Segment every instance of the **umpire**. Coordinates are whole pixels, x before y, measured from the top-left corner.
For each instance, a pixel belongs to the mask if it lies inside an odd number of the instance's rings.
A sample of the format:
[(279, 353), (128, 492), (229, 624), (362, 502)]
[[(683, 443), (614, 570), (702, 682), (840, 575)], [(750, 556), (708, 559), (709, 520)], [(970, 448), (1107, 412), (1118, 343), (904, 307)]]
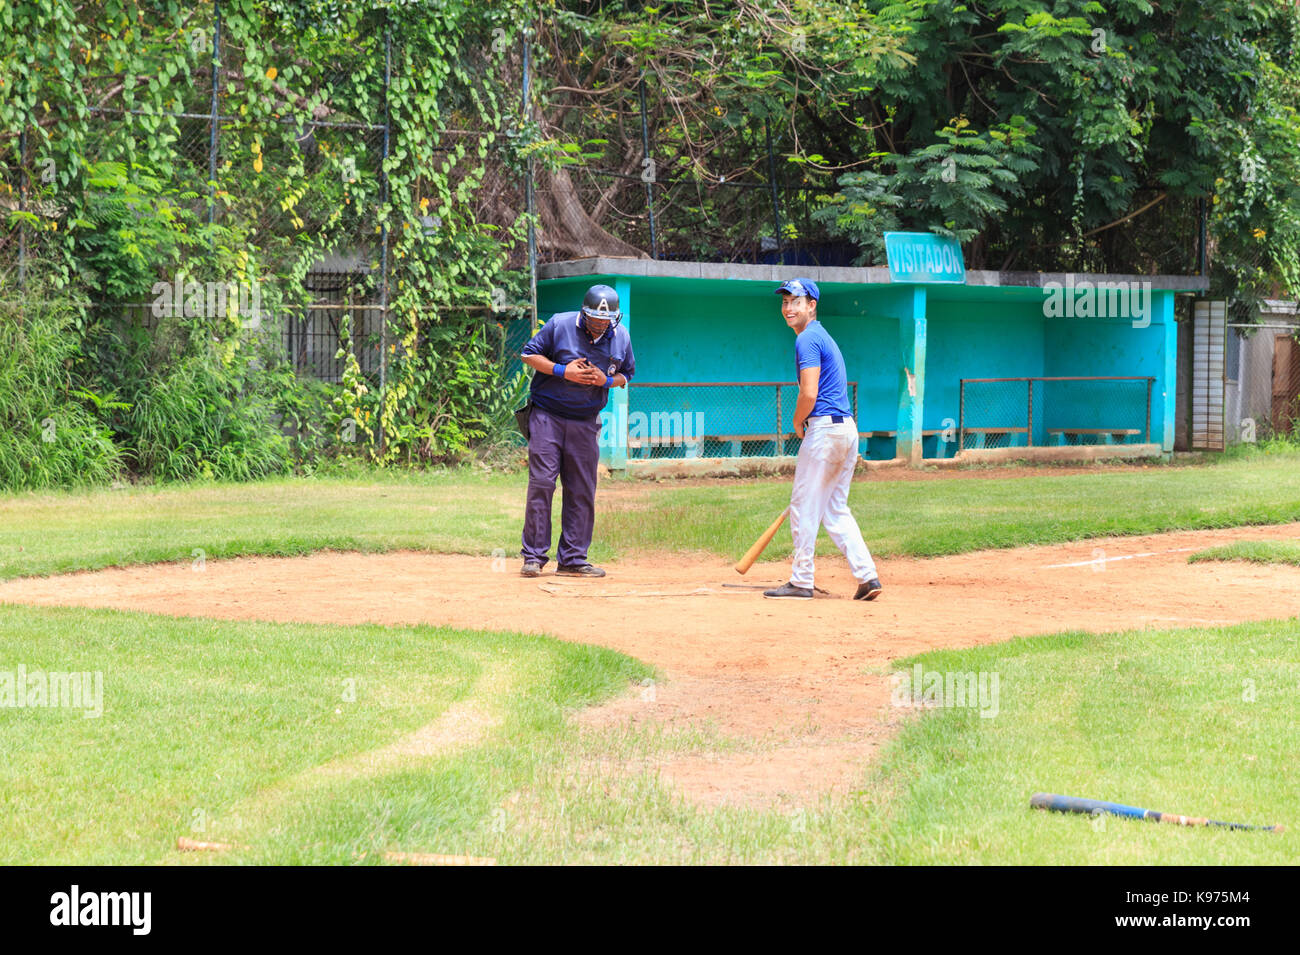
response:
[(534, 370), (529, 403), (521, 414), (521, 427), (529, 442), (529, 479), (522, 539), (523, 577), (538, 577), (547, 561), (551, 540), (551, 509), (557, 476), (563, 484), (561, 531), (557, 552), (557, 575), (603, 578), (605, 571), (590, 564), (586, 555), (593, 535), (595, 494), (599, 456), (600, 412), (606, 405), (610, 388), (626, 386), (636, 370), (628, 331), (621, 326), (618, 294), (608, 285), (596, 285), (587, 290), (581, 310), (556, 313), (523, 348), (521, 360)]

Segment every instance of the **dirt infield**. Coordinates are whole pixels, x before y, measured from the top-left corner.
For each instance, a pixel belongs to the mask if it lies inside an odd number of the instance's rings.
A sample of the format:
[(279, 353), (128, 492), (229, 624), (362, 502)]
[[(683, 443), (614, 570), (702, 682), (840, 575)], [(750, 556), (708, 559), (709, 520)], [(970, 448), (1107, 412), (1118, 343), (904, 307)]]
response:
[(889, 662), (925, 650), (968, 646), (1070, 629), (1094, 631), (1221, 625), (1255, 619), (1300, 616), (1300, 568), (1240, 563), (1186, 563), (1189, 552), (1239, 540), (1300, 540), (1300, 524), (1117, 538), (926, 559), (897, 559), (881, 562), (884, 595), (871, 604), (849, 600), (854, 584), (841, 557), (820, 558), (817, 583), (830, 593), (812, 601), (767, 601), (755, 587), (784, 581), (788, 565), (764, 562), (742, 578), (722, 559), (656, 557), (611, 565), (606, 579), (518, 578), (518, 561), (405, 552), (383, 555), (327, 553), (296, 559), (250, 558), (208, 562), (201, 572), (186, 562), (0, 582), (0, 602), (105, 607), (188, 616), (328, 623), (433, 624), (533, 632), (614, 648), (660, 667), (666, 680), (579, 715), (585, 726), (658, 725), (668, 729), (705, 726), (743, 743), (725, 756), (685, 756), (654, 765), (687, 796), (703, 804), (799, 805), (851, 785), (875, 750), (909, 712), (889, 706)]

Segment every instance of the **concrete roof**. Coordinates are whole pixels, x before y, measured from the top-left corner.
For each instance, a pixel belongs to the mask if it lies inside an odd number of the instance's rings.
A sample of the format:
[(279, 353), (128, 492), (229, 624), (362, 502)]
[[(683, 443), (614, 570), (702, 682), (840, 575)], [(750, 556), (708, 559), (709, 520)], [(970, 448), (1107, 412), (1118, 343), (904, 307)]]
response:
[[(732, 280), (777, 283), (795, 275), (808, 278), (818, 283), (891, 284), (890, 269), (883, 267), (828, 267), (688, 262), (598, 256), (538, 265), (538, 276), (540, 280), (602, 275), (680, 279)], [(1009, 272), (966, 270), (966, 287), (1040, 288), (1051, 282), (1066, 284), (1067, 273)], [(1095, 282), (1149, 282), (1154, 289), (1188, 292), (1206, 291), (1209, 287), (1209, 277), (1176, 275), (1118, 275), (1094, 273), (1071, 273), (1075, 282), (1082, 278)], [(959, 288), (963, 286), (951, 285), (930, 287)]]

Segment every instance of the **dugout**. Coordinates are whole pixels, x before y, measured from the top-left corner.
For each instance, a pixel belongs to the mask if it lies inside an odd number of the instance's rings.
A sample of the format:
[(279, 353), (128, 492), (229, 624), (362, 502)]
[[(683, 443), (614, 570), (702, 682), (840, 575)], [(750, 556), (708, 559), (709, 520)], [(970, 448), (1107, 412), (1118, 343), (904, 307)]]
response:
[(616, 288), (636, 354), (637, 374), (631, 389), (614, 391), (602, 422), (602, 460), (615, 470), (666, 459), (779, 458), (798, 453), (790, 422), (796, 395), (792, 334), (780, 315), (775, 288), (790, 276), (811, 277), (820, 287), (819, 317), (843, 352), (860, 434), (860, 454), (869, 460), (904, 460), (914, 465), (938, 458), (1075, 460), (1170, 453), (1174, 442), (1176, 363), (1176, 297), (1207, 290), (1208, 280), (1195, 276), (1063, 274), (967, 271), (965, 284), (924, 285), (892, 282), (889, 269), (699, 263), (593, 257), (538, 266), (538, 316), (576, 309), (587, 287), (599, 282)]

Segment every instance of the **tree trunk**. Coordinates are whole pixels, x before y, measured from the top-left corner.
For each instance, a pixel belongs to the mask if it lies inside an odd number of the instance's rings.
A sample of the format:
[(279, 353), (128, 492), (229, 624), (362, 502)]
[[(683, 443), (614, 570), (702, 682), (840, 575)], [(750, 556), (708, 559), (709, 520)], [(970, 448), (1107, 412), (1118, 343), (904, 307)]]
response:
[(554, 172), (541, 171), (538, 177), (540, 188), (536, 190), (535, 199), (540, 225), (538, 236), (539, 248), (555, 258), (582, 258), (598, 255), (649, 258), (644, 251), (611, 234), (593, 220), (585, 208), (567, 169), (562, 168)]

